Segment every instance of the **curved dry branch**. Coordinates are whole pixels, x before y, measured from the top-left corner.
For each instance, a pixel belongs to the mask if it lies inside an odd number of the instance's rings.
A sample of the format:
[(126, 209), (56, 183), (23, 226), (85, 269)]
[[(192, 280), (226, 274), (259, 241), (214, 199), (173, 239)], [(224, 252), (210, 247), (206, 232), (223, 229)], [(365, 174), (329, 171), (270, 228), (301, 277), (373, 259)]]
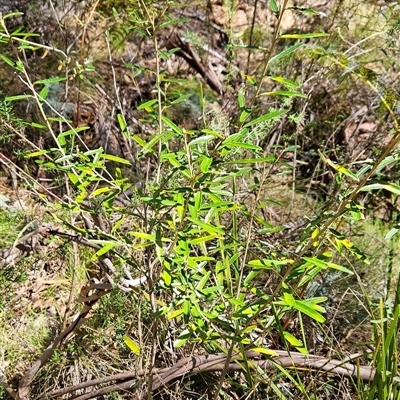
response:
[(111, 284), (107, 283), (87, 283), (81, 290), (81, 291), (78, 301), (84, 304), (83, 308), (79, 314), (67, 328), (59, 334), (52, 344), (47, 348), (33, 365), (24, 375), (20, 381), (18, 387), (18, 394), (17, 398), (20, 400), (29, 400), (29, 388), (39, 370), (52, 356), (55, 350), (72, 335), (91, 317), (94, 304), (102, 297), (111, 291)]
[(211, 89), (215, 91), (219, 96), (225, 93), (223, 86), (220, 81), (213, 69), (211, 64), (205, 67), (200, 57), (188, 41), (174, 33), (172, 33), (165, 47), (169, 50), (178, 48), (179, 50), (174, 53), (183, 58), (190, 66), (204, 78)]
[[(269, 359), (262, 359), (259, 352), (247, 351), (245, 355), (251, 369), (260, 368), (264, 370), (276, 370), (279, 366), (290, 369), (299, 369), (306, 368), (312, 371), (322, 371), (343, 376), (354, 377), (367, 381), (374, 379), (375, 371), (371, 366), (359, 366), (348, 362), (312, 355), (306, 355), (299, 353), (276, 350), (277, 356)], [(151, 390), (155, 391), (170, 382), (189, 374), (223, 371), (225, 366), (227, 356), (224, 352), (212, 355), (193, 356), (184, 358), (171, 367), (153, 370)], [(146, 371), (130, 372), (101, 378), (47, 393), (45, 397), (50, 398), (59, 396), (80, 390), (114, 381), (114, 383), (81, 395), (75, 395), (70, 399), (79, 400), (88, 400), (115, 391), (123, 391), (130, 390), (140, 378), (146, 379)], [(228, 366), (228, 371), (244, 371), (243, 358), (239, 355), (234, 355)]]

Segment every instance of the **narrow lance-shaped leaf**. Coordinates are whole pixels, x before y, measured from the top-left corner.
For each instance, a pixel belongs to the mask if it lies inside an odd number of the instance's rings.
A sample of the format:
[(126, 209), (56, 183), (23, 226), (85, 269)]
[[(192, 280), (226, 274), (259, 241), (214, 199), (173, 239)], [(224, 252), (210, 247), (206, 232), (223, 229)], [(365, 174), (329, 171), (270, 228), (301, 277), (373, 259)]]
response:
[(314, 38), (331, 36), (327, 33), (323, 32), (317, 32), (313, 33), (310, 33), (284, 34), (280, 36), (280, 38), (287, 39), (303, 39)]
[(278, 90), (279, 91), (266, 92), (260, 93), (259, 96), (277, 96), (296, 97), (307, 98), (307, 95), (302, 93), (292, 91), (288, 91)]
[(400, 186), (396, 185), (392, 183), (373, 183), (368, 185), (367, 185), (360, 189), (362, 191), (370, 192), (370, 191), (383, 189), (388, 191), (397, 195), (400, 195)]
[(244, 128), (266, 121), (271, 120), (280, 116), (288, 112), (288, 110), (277, 110), (263, 115), (251, 121), (244, 125)]
[(301, 47), (304, 45), (301, 43), (299, 43), (288, 48), (283, 51), (270, 59), (269, 63), (275, 62), (279, 60), (288, 56), (293, 53)]

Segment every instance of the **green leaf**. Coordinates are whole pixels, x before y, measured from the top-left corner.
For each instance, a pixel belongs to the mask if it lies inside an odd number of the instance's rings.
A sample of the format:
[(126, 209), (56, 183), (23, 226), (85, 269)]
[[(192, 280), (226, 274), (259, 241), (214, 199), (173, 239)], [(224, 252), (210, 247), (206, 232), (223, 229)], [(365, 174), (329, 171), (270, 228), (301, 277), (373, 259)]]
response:
[(189, 217), (187, 219), (193, 223), (193, 224), (197, 225), (201, 228), (203, 229), (210, 234), (220, 235), (224, 235), (225, 233), (225, 231), (224, 230), (213, 225), (208, 223), (206, 223), (198, 219), (194, 219)]
[(144, 109), (148, 112), (149, 112), (153, 111), (153, 107), (151, 107), (159, 101), (157, 99), (153, 99), (141, 104), (136, 108), (139, 110)]
[[(296, 300), (295, 303), (294, 308), (318, 322), (323, 323), (326, 319), (316, 310), (317, 306), (314, 305), (316, 304), (310, 304), (309, 302), (302, 300)], [(318, 307), (319, 310), (322, 307)]]
[(99, 194), (111, 192), (109, 191), (113, 190), (109, 187), (101, 187), (97, 189), (91, 194), (91, 197), (95, 197), (99, 195)]
[(197, 145), (205, 143), (207, 143), (212, 140), (216, 138), (215, 137), (214, 135), (204, 135), (206, 136), (201, 136), (190, 141), (188, 145), (191, 146)]
[(25, 154), (25, 158), (31, 158), (40, 156), (48, 153), (48, 150), (38, 150), (40, 151), (33, 152), (26, 155)]
[(262, 148), (259, 146), (248, 143), (240, 142), (230, 142), (226, 145), (225, 146), (229, 148), (236, 147), (245, 149), (258, 151), (262, 151)]
[(254, 163), (269, 162), (273, 162), (275, 161), (275, 157), (272, 153), (270, 156), (258, 158), (253, 158), (236, 160), (228, 161), (224, 162), (224, 164), (247, 164)]
[(205, 156), (204, 157), (201, 163), (200, 168), (202, 173), (207, 173), (213, 161), (213, 159), (209, 157)]
[(291, 293), (286, 292), (285, 291), (284, 296), (285, 303), (291, 307), (295, 307), (296, 301)]
[(8, 57), (4, 55), (0, 55), (0, 56), (3, 60), (5, 62), (10, 66), (13, 68), (15, 68), (15, 63), (10, 59)]
[(191, 332), (189, 329), (185, 329), (179, 336), (177, 340), (174, 343), (174, 347), (177, 348), (181, 347), (182, 345), (186, 343), (186, 341), (190, 338), (191, 334)]
[(250, 272), (247, 276), (244, 281), (244, 285), (245, 287), (249, 285), (260, 273), (261, 269), (257, 269), (259, 270), (254, 270)]
[(321, 269), (329, 269), (327, 268), (334, 269), (351, 275), (355, 274), (352, 271), (347, 268), (334, 263), (325, 261), (315, 257), (309, 258), (311, 257), (303, 257), (304, 260), (313, 265), (316, 266)]
[(346, 247), (349, 251), (359, 259), (363, 261), (367, 264), (371, 263), (370, 262), (366, 255), (361, 251), (349, 240), (343, 235), (339, 232), (331, 228), (330, 227), (330, 231), (334, 237), (336, 241), (336, 246), (339, 251), (341, 250), (342, 246)]
[(22, 12), (15, 11), (17, 12), (12, 12), (7, 14), (3, 16), (3, 19), (6, 20), (6, 19), (18, 16), (21, 16), (25, 14)]
[(173, 166), (178, 168), (182, 167), (182, 163), (181, 162), (177, 160), (177, 158), (179, 155), (175, 153), (166, 153), (161, 155), (161, 161), (163, 161), (168, 160), (171, 164)]
[(344, 167), (340, 165), (336, 164), (326, 157), (325, 156), (323, 153), (318, 150), (318, 153), (323, 161), (334, 169), (340, 173), (342, 173), (350, 177), (357, 182), (359, 182), (359, 180), (358, 176), (349, 170)]
[(164, 267), (161, 276), (162, 274), (162, 279), (167, 286), (170, 286), (172, 281), (172, 277), (169, 264), (168, 263), (164, 263)]
[(98, 259), (101, 256), (109, 252), (110, 250), (118, 245), (118, 243), (112, 242), (108, 242), (91, 257), (91, 260), (94, 261)]
[(8, 96), (3, 100), (8, 101), (23, 100), (31, 98), (33, 98), (33, 96), (28, 94), (24, 94), (22, 95)]
[(306, 39), (311, 38), (326, 37), (331, 36), (327, 33), (321, 32), (316, 32), (314, 33), (308, 33), (288, 34), (284, 34), (280, 36), (280, 38), (285, 39)]
[(190, 239), (189, 238), (188, 243), (192, 245), (197, 245), (209, 241), (213, 240), (218, 236), (214, 234), (212, 235), (202, 236), (194, 239)]
[(200, 291), (203, 290), (204, 287), (207, 282), (208, 281), (211, 274), (211, 271), (208, 271), (198, 283), (196, 286), (196, 290)]
[(243, 88), (241, 88), (238, 92), (238, 100), (239, 106), (241, 109), (244, 108), (245, 104), (245, 99), (244, 92), (245, 92)]
[(29, 125), (35, 128), (42, 129), (48, 129), (48, 127), (44, 125), (40, 124), (36, 122), (29, 122)]
[(283, 335), (285, 340), (289, 342), (292, 346), (297, 347), (303, 347), (303, 343), (287, 331), (283, 331)]
[(256, 270), (266, 269), (270, 269), (287, 265), (289, 262), (289, 260), (285, 260), (281, 261), (282, 260), (275, 260), (263, 259), (261, 260), (252, 260), (247, 263), (248, 265), (252, 267)]
[(174, 319), (178, 317), (184, 313), (184, 309), (182, 308), (174, 310), (168, 312), (167, 316), (168, 320)]
[(163, 116), (162, 117), (162, 121), (167, 125), (176, 133), (180, 135), (182, 135), (182, 129), (180, 128), (169, 119), (167, 117)]
[(101, 158), (111, 161), (119, 163), (126, 165), (131, 165), (131, 162), (123, 158), (109, 154), (103, 154), (102, 153)]
[(117, 118), (119, 123), (120, 128), (124, 133), (127, 129), (127, 126), (124, 116), (121, 114), (117, 114)]
[(287, 87), (294, 89), (299, 88), (301, 85), (293, 81), (281, 76), (268, 76), (268, 78), (284, 85)]
[(230, 143), (231, 142), (239, 142), (248, 134), (249, 130), (247, 129), (241, 129), (240, 131), (234, 134), (229, 135), (222, 143), (224, 145), (226, 145)]
[(288, 112), (290, 110), (276, 110), (278, 111), (273, 111), (269, 113), (263, 115), (249, 122), (245, 125), (244, 124), (244, 128), (266, 121), (274, 119)]
[(277, 19), (278, 17), (279, 19), (279, 8), (275, 0), (269, 0), (269, 3), (271, 11), (273, 12)]
[(52, 77), (54, 78), (49, 78), (38, 80), (34, 82), (34, 85), (43, 84), (47, 84), (45, 85), (56, 83), (65, 81), (68, 78), (64, 77)]
[(244, 122), (248, 117), (251, 113), (251, 112), (245, 109), (241, 112), (239, 119), (239, 122)]
[(48, 121), (57, 122), (65, 123), (66, 121), (66, 119), (62, 117), (52, 117), (51, 116), (47, 117), (47, 119)]
[(187, 318), (190, 315), (191, 305), (190, 301), (186, 300), (185, 299), (183, 306), (183, 313)]
[(59, 134), (57, 138), (57, 139), (64, 138), (69, 136), (73, 136), (78, 133), (86, 130), (90, 128), (87, 126), (81, 126), (83, 127), (79, 127), (68, 130)]
[(397, 234), (397, 233), (400, 229), (400, 224), (398, 224), (390, 230), (385, 236), (384, 238), (385, 240), (389, 240), (392, 239), (393, 236)]
[(264, 96), (279, 96), (296, 97), (307, 98), (307, 95), (302, 93), (291, 91), (287, 91), (277, 90), (279, 91), (265, 92), (261, 93), (260, 92), (259, 97)]
[(137, 135), (133, 135), (132, 138), (140, 147), (144, 148), (146, 146), (146, 142), (139, 136)]
[(214, 137), (215, 138), (217, 138), (222, 139), (223, 137), (219, 132), (209, 129), (204, 129), (200, 131), (203, 133), (205, 133), (210, 135)]
[(400, 186), (390, 183), (372, 183), (374, 184), (367, 185), (360, 189), (362, 191), (370, 192), (370, 191), (383, 189), (388, 191), (397, 195), (400, 195)]
[(141, 151), (144, 155), (145, 154), (149, 152), (153, 152), (153, 148), (159, 141), (163, 139), (164, 135), (160, 134), (161, 135), (156, 135), (148, 142), (145, 145), (142, 149)]
[(133, 236), (138, 238), (147, 240), (151, 241), (155, 241), (155, 235), (144, 233), (146, 232), (138, 232), (130, 231), (129, 234)]
[(223, 291), (225, 287), (223, 286), (212, 286), (214, 287), (209, 287), (201, 290), (201, 291), (204, 295), (208, 296), (216, 292), (221, 292)]
[(48, 86), (44, 86), (41, 91), (40, 90), (39, 96), (41, 100), (46, 100), (47, 98), (48, 93), (49, 95), (49, 90), (50, 90)]
[(187, 95), (182, 95), (177, 99), (170, 102), (171, 105), (175, 105), (185, 101), (186, 100), (192, 96), (192, 94), (185, 94)]
[(299, 43), (288, 48), (283, 51), (270, 59), (269, 63), (275, 62), (283, 58), (288, 56), (293, 53), (298, 49), (304, 45), (301, 43)]

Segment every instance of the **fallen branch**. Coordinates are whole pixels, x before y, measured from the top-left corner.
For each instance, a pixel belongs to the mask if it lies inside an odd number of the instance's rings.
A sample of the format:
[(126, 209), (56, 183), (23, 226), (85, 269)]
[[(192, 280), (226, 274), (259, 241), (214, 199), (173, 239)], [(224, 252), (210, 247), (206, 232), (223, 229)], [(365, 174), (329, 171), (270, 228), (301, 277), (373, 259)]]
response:
[(208, 67), (204, 66), (202, 61), (200, 57), (190, 44), (190, 42), (179, 36), (174, 32), (170, 37), (165, 47), (169, 50), (178, 48), (180, 49), (174, 53), (181, 57), (197, 72), (205, 79), (207, 83), (218, 95), (222, 95), (224, 91), (223, 87), (219, 79), (215, 73), (211, 65), (209, 63)]
[[(287, 369), (302, 369), (306, 368), (311, 371), (322, 371), (342, 376), (353, 377), (367, 381), (374, 379), (375, 371), (371, 366), (359, 366), (348, 362), (312, 355), (306, 355), (299, 353), (276, 350), (277, 356), (270, 359), (260, 359), (260, 353), (248, 350), (245, 354), (251, 369), (257, 367), (266, 370), (276, 370), (278, 365)], [(171, 367), (160, 369), (154, 369), (152, 375), (152, 391), (159, 389), (170, 382), (189, 374), (193, 374), (224, 371), (227, 356), (224, 352), (212, 355), (193, 356), (184, 358)], [(74, 395), (70, 400), (87, 400), (116, 391), (126, 391), (131, 389), (139, 379), (146, 379), (146, 371), (131, 372), (115, 375), (89, 381), (76, 385), (46, 393), (46, 398), (51, 398), (63, 395), (87, 388), (105, 384), (114, 381), (114, 383), (81, 395)], [(228, 371), (244, 371), (243, 360), (240, 355), (235, 355), (228, 365)]]

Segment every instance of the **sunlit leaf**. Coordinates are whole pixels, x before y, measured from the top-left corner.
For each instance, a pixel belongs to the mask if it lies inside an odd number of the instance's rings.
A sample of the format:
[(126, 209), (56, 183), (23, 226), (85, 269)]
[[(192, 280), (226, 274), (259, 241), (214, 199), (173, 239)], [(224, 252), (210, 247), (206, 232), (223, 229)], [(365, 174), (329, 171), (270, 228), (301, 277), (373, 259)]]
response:
[(48, 78), (35, 81), (34, 84), (34, 85), (41, 84), (52, 84), (65, 81), (68, 78), (64, 77), (51, 77), (53, 78)]
[(123, 339), (125, 343), (128, 347), (135, 355), (140, 356), (141, 352), (139, 345), (132, 339), (129, 336), (125, 335), (124, 334)]
[(271, 120), (277, 118), (282, 115), (288, 112), (288, 110), (277, 110), (263, 115), (251, 121), (244, 125), (244, 128), (266, 121)]
[(120, 163), (126, 165), (131, 165), (131, 162), (125, 159), (114, 155), (108, 154), (103, 154), (100, 156), (104, 159), (114, 162)]
[(235, 148), (233, 147), (240, 148), (251, 150), (260, 151), (263, 149), (259, 146), (248, 143), (238, 142), (230, 142), (224, 146), (231, 148)]
[(205, 135), (194, 139), (191, 141), (190, 141), (188, 145), (191, 146), (198, 145), (200, 144), (207, 143), (212, 140), (216, 138), (215, 137), (214, 135)]
[(148, 240), (155, 241), (155, 235), (144, 233), (146, 232), (138, 232), (130, 231), (129, 234), (135, 237)]
[(327, 33), (321, 32), (316, 32), (314, 33), (300, 33), (294, 34), (296, 33), (290, 34), (284, 34), (280, 36), (280, 38), (285, 39), (306, 39), (313, 38), (326, 37), (331, 36)]
[(280, 53), (270, 59), (269, 63), (275, 62), (279, 60), (288, 56), (293, 53), (301, 47), (304, 45), (302, 43), (298, 43), (298, 44), (292, 46), (286, 49)]
[(207, 173), (213, 161), (214, 160), (210, 157), (204, 156), (200, 166), (202, 173)]
[(259, 269), (271, 269), (273, 268), (287, 265), (290, 262), (287, 260), (282, 261), (278, 260), (275, 260), (264, 259), (260, 260), (252, 260), (247, 263), (250, 266), (258, 270)]
[(359, 190), (368, 192), (376, 190), (381, 190), (383, 189), (388, 191), (397, 195), (400, 195), (400, 186), (396, 185), (392, 183), (374, 183), (365, 186)]
[(274, 350), (266, 348), (257, 347), (255, 348), (251, 348), (251, 352), (252, 351), (269, 356), (270, 356), (274, 357), (280, 355)]
[(224, 235), (225, 231), (221, 228), (219, 228), (211, 224), (207, 223), (204, 222), (198, 219), (189, 218), (189, 216), (187, 219), (194, 224), (199, 226), (199, 227), (203, 229), (210, 234), (223, 235)]
[(287, 87), (293, 88), (299, 88), (301, 85), (291, 80), (281, 76), (269, 76), (268, 78), (284, 85)]
[[(322, 323), (326, 321), (325, 317), (320, 314), (317, 310), (315, 305), (311, 305), (305, 301), (297, 300), (295, 303), (294, 308), (318, 322)], [(319, 307), (317, 308), (321, 308), (323, 307)]]
[(159, 101), (157, 99), (153, 99), (141, 104), (136, 108), (139, 110), (144, 109), (149, 112), (153, 111), (153, 107), (151, 107)]
[(177, 348), (181, 347), (190, 337), (191, 335), (191, 333), (189, 329), (185, 329), (179, 336), (177, 340), (174, 343), (174, 347)]

